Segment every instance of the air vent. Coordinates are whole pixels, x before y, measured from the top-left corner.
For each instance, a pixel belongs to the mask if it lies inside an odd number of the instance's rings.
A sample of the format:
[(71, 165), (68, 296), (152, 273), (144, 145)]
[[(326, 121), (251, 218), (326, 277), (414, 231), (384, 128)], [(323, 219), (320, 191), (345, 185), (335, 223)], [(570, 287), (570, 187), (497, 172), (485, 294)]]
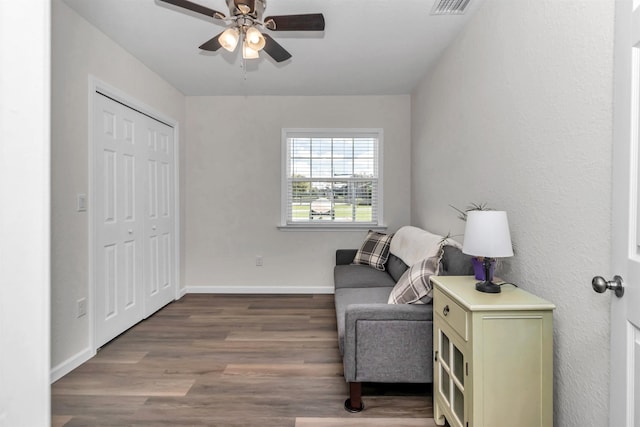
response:
[(471, 0), (436, 0), (433, 7), (431, 11), (431, 15), (459, 15), (464, 13), (467, 6)]

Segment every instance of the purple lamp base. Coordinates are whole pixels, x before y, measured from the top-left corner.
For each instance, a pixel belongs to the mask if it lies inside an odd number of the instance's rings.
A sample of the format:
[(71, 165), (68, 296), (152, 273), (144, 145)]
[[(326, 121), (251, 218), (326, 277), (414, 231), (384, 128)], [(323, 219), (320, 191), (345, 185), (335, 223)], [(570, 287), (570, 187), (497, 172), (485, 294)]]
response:
[(496, 263), (495, 259), (490, 259), (491, 263), (489, 273), (488, 279), (485, 275), (484, 265), (483, 261), (476, 257), (472, 257), (472, 262), (474, 270), (475, 279), (480, 280), (492, 280), (493, 279)]
[[(491, 259), (485, 257), (482, 265), (483, 267), (483, 274), (485, 281), (476, 283), (476, 290), (481, 292), (488, 293), (501, 293), (501, 287), (491, 281), (493, 274), (492, 267), (496, 266), (495, 265), (495, 259)], [(478, 277), (476, 272), (476, 278)]]

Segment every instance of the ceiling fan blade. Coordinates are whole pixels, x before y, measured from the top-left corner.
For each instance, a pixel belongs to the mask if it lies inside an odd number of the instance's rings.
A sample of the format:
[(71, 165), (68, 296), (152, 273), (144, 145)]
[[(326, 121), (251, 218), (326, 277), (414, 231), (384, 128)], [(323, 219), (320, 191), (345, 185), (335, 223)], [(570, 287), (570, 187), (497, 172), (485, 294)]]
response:
[(264, 19), (264, 24), (266, 28), (276, 31), (324, 31), (325, 25), (324, 14), (318, 13), (316, 14), (284, 15), (278, 16), (270, 16)]
[(160, 0), (160, 1), (174, 5), (198, 13), (214, 18), (218, 19), (222, 19), (226, 16), (220, 12), (198, 4), (192, 2), (187, 0)]
[(292, 55), (286, 50), (270, 36), (267, 34), (263, 34), (266, 43), (263, 49), (266, 53), (270, 55), (276, 62), (282, 62), (292, 57)]
[(216, 51), (222, 47), (222, 46), (219, 41), (219, 38), (222, 33), (220, 33), (201, 45), (199, 49), (210, 51)]

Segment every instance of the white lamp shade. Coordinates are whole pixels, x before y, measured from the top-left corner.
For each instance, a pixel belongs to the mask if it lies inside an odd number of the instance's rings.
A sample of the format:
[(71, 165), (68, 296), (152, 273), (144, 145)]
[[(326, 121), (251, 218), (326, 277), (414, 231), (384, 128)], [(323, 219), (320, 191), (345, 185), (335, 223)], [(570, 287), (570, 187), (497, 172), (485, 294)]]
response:
[(265, 47), (266, 41), (264, 37), (259, 30), (254, 27), (251, 27), (247, 29), (245, 37), (246, 43), (248, 47), (256, 51), (259, 51)]
[(239, 40), (240, 36), (239, 32), (237, 28), (228, 28), (217, 38), (223, 48), (231, 52), (235, 49)]
[(248, 44), (246, 40), (245, 40), (243, 44), (242, 55), (243, 55), (243, 59), (255, 59), (259, 58), (259, 52), (256, 50), (251, 48)]
[(513, 251), (506, 211), (468, 211), (467, 216), (463, 247), (462, 251), (469, 255), (492, 258), (505, 257), (513, 256)]

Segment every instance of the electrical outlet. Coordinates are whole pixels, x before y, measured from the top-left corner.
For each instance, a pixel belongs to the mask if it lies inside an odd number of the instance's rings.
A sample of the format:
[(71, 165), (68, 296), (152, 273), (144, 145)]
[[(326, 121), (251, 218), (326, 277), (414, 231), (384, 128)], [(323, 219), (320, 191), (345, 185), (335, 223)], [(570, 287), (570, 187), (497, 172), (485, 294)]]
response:
[(256, 266), (263, 266), (263, 257), (259, 255), (257, 256), (256, 257)]
[(77, 301), (77, 317), (79, 318), (85, 316), (87, 313), (87, 300), (86, 298), (82, 298)]

